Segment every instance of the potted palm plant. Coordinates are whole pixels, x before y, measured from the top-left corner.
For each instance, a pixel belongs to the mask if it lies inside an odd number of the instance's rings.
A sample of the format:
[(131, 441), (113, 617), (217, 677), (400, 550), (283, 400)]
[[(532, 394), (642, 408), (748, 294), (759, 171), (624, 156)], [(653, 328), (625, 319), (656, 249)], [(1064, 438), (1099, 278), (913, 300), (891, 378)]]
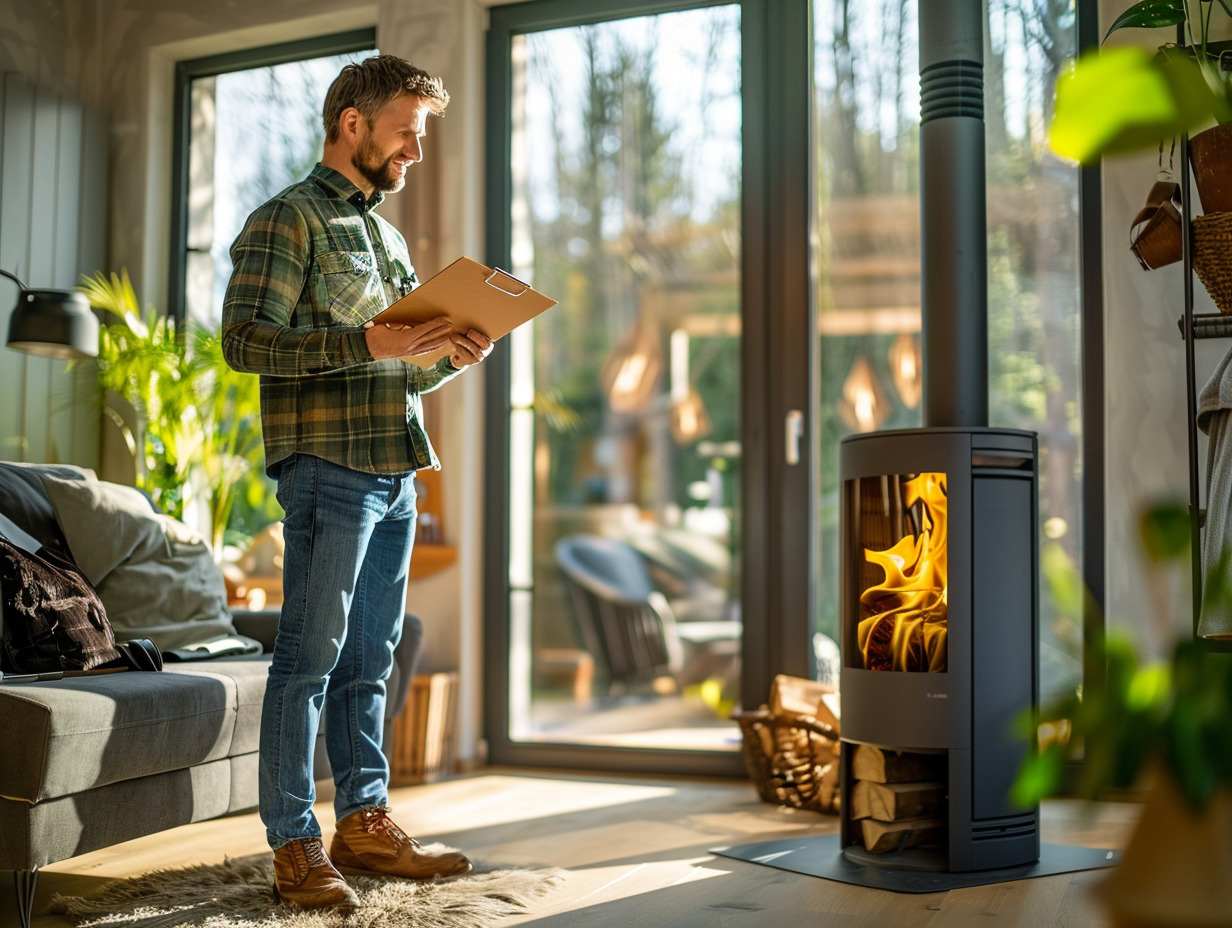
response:
[[(1040, 734), (1041, 749), (1026, 759), (1015, 785), (1016, 799), (1029, 804), (1063, 789), (1067, 760), (1082, 759), (1073, 789), (1080, 797), (1101, 798), (1133, 791), (1144, 796), (1142, 814), (1120, 861), (1096, 890), (1117, 926), (1225, 926), (1232, 923), (1232, 654), (1218, 652), (1189, 634), (1174, 641), (1167, 661), (1147, 661), (1127, 635), (1111, 634), (1097, 644), (1106, 668), (1105, 680), (1046, 707), (1029, 720), (1029, 731)], [(1153, 570), (1168, 571), (1188, 564), (1189, 518), (1186, 508), (1166, 506), (1153, 509), (1142, 518), (1143, 543)], [(1213, 574), (1205, 595), (1226, 598), (1232, 589)]]
[(223, 360), (219, 333), (194, 324), (182, 335), (173, 319), (150, 308), (142, 314), (127, 271), (85, 278), (80, 289), (104, 315), (97, 361), (99, 382), (108, 396), (120, 396), (134, 412), (131, 416), (105, 401), (104, 412), (117, 425), (135, 462), (136, 483), (164, 513), (183, 520), (192, 506), (194, 492), (206, 494), (207, 530), (216, 559), (221, 556), (225, 534), (239, 495), (259, 476), (263, 459), (257, 377), (234, 372)]

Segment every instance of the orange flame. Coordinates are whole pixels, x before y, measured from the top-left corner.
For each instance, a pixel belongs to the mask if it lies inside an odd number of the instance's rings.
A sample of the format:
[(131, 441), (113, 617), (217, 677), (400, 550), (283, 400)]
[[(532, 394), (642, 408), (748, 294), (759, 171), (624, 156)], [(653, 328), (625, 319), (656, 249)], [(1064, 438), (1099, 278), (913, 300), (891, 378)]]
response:
[(883, 670), (944, 672), (946, 668), (948, 613), (947, 562), (947, 489), (945, 473), (923, 473), (903, 485), (904, 503), (908, 508), (920, 501), (922, 511), (921, 530), (918, 536), (906, 535), (887, 551), (864, 550), (866, 560), (881, 567), (885, 575), (884, 581), (865, 590), (859, 599), (869, 615), (858, 624), (857, 639), (866, 670)]

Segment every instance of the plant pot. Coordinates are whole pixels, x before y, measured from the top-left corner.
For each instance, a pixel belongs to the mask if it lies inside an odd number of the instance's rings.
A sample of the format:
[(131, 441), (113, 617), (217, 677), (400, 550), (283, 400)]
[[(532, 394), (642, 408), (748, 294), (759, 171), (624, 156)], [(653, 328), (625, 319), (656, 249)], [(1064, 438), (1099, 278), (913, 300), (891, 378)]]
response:
[(1201, 132), (1190, 138), (1188, 143), (1191, 168), (1203, 212), (1208, 213), (1232, 211), (1232, 124), (1220, 124)]
[(1155, 777), (1138, 822), (1118, 864), (1095, 890), (1116, 928), (1226, 928), (1232, 924), (1232, 788), (1224, 786), (1204, 809), (1195, 810), (1178, 788), (1171, 774), (1161, 772)]

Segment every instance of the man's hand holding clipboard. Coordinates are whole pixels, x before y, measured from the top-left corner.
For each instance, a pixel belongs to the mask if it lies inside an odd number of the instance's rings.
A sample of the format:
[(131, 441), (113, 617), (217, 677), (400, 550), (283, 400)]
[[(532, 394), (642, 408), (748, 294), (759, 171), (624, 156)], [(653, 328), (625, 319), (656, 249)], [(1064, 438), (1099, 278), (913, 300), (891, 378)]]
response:
[[(557, 303), (506, 272), (488, 267), (463, 256), (372, 319), (376, 328), (388, 324), (397, 342), (411, 346), (415, 352), (413, 363), (426, 366), (447, 354), (464, 363), (474, 363), (487, 354), (492, 342)], [(369, 333), (370, 346), (388, 341), (392, 347), (395, 340), (373, 331)], [(400, 349), (390, 356), (408, 356), (410, 352)]]

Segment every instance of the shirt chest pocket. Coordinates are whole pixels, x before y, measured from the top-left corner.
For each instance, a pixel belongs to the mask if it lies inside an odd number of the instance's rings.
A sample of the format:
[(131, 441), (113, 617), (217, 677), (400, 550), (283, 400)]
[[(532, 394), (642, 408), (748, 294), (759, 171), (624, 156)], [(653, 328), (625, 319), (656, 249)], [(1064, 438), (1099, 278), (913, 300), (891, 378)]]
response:
[(370, 253), (337, 251), (320, 254), (317, 259), (332, 322), (347, 325), (358, 325), (367, 321), (386, 307), (374, 256)]

